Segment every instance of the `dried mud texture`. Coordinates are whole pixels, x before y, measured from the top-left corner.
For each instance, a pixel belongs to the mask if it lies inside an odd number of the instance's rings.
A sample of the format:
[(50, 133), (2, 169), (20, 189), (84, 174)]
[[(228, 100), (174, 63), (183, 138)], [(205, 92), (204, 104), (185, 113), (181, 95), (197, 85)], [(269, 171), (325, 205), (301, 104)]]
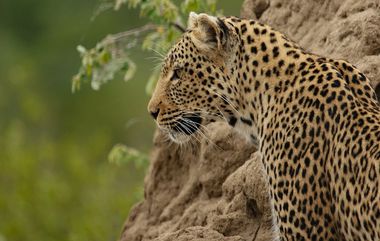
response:
[[(259, 156), (255, 152), (255, 148), (226, 125), (215, 123), (208, 126), (210, 135), (206, 138), (201, 138), (201, 143), (180, 147), (167, 141), (163, 134), (157, 131), (155, 137), (150, 167), (145, 179), (145, 195), (143, 200), (132, 209), (122, 232), (121, 241), (265, 241), (273, 240), (274, 233), (272, 229), (271, 214), (267, 188)], [(255, 18), (283, 32), (307, 50), (326, 57), (343, 58), (354, 64), (366, 74), (380, 93), (380, 36), (380, 0), (258, 0), (246, 0), (242, 7), (242, 17)]]
[(213, 123), (208, 126), (210, 134), (207, 139), (203, 139), (200, 144), (196, 144), (180, 147), (167, 141), (163, 134), (157, 131), (154, 141), (154, 148), (151, 165), (145, 180), (145, 200), (134, 207), (125, 225), (121, 240), (126, 241), (138, 241), (143, 240), (166, 241), (176, 240), (181, 241), (193, 240), (238, 241), (250, 240), (256, 236), (256, 240), (266, 241), (271, 239), (271, 209), (269, 205), (268, 194), (261, 162), (255, 151), (255, 147), (240, 136), (225, 124), (219, 123)]

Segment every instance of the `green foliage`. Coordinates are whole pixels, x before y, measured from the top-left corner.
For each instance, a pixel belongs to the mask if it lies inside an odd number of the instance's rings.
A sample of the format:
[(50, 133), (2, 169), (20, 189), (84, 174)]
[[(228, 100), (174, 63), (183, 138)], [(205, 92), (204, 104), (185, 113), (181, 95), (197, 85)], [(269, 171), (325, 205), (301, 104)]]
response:
[(116, 144), (112, 149), (108, 156), (109, 163), (110, 162), (120, 166), (121, 165), (126, 165), (130, 163), (134, 165), (136, 169), (141, 169), (145, 170), (147, 166), (149, 160), (147, 155), (133, 148), (127, 146), (123, 144)]
[[(179, 7), (171, 0), (115, 0), (114, 9), (118, 10), (124, 5), (134, 9), (138, 8), (141, 17), (148, 19), (150, 23), (137, 29), (108, 36), (93, 48), (89, 50), (82, 46), (78, 46), (78, 51), (82, 59), (82, 64), (78, 74), (73, 77), (72, 86), (72, 91), (77, 91), (80, 87), (82, 82), (90, 82), (93, 89), (98, 90), (101, 85), (113, 79), (116, 74), (120, 72), (125, 72), (126, 79), (132, 78), (135, 72), (136, 66), (129, 56), (129, 49), (135, 46), (141, 36), (145, 35), (140, 46), (143, 50), (151, 50), (158, 53), (162, 56), (179, 36), (181, 32), (177, 30), (178, 26), (184, 28), (187, 17), (191, 11), (206, 12), (216, 14), (216, 0), (186, 0), (181, 3)], [(159, 73), (158, 71), (153, 71), (146, 88), (148, 95), (152, 92)]]
[(82, 81), (90, 82), (93, 89), (98, 90), (101, 85), (113, 79), (118, 72), (124, 71), (124, 80), (127, 81), (132, 78), (136, 70), (136, 65), (128, 56), (128, 50), (136, 45), (136, 38), (129, 42), (127, 42), (126, 36), (135, 35), (153, 29), (154, 25), (147, 25), (137, 31), (134, 30), (127, 32), (108, 36), (93, 48), (88, 50), (82, 45), (77, 46), (77, 50), (79, 53), (82, 60), (82, 64), (78, 74), (73, 77), (72, 84), (72, 91), (79, 89)]

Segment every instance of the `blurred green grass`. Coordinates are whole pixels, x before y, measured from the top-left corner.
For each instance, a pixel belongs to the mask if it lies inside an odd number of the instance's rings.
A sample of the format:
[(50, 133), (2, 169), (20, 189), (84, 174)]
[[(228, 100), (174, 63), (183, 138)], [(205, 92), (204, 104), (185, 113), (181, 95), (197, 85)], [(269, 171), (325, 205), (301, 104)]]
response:
[[(92, 47), (108, 33), (115, 33), (140, 26), (144, 23), (135, 12), (124, 8), (118, 12), (108, 11), (101, 14), (94, 21), (90, 21), (100, 1), (90, 0), (75, 1), (25, 0), (6, 0), (0, 2), (0, 153), (0, 241), (36, 240), (47, 241), (68, 240), (72, 241), (95, 240), (116, 240), (131, 206), (141, 198), (144, 170), (128, 165), (117, 166), (107, 162), (107, 156), (113, 145), (122, 143), (148, 153), (150, 148), (154, 126), (146, 111), (146, 107), (149, 97), (145, 95), (145, 83), (154, 64), (148, 57), (150, 53), (134, 50), (131, 57), (138, 63), (137, 75), (130, 82), (124, 82), (120, 76), (97, 91), (91, 90), (88, 84), (75, 94), (71, 93), (71, 77), (78, 69), (80, 60), (75, 47), (79, 44)], [(241, 1), (220, 1), (219, 7), (228, 15), (238, 15)]]

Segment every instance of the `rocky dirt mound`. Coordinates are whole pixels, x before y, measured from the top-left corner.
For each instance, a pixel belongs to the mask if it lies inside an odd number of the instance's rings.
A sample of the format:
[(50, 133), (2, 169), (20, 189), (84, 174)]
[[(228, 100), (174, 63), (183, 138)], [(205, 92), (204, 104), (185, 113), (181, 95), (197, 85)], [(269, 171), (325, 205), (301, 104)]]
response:
[(179, 240), (214, 240), (243, 241), (255, 236), (260, 240), (269, 240), (271, 224), (269, 201), (259, 158), (254, 154), (255, 148), (231, 129), (223, 124), (219, 123), (209, 124), (209, 134), (208, 139), (203, 139), (200, 144), (181, 147), (170, 143), (158, 131), (154, 139), (154, 148), (151, 165), (145, 181), (145, 200), (134, 207), (125, 225), (122, 240), (127, 241), (150, 240), (160, 241)]
[[(123, 230), (121, 241), (202, 241), (230, 241), (273, 240), (273, 233), (268, 193), (259, 157), (255, 152), (255, 147), (249, 144), (226, 125), (214, 123), (209, 126), (209, 136), (202, 139), (200, 144), (180, 147), (168, 142), (158, 131), (155, 137), (151, 164), (145, 180), (145, 199), (133, 208)], [(242, 17), (258, 18), (262, 23), (266, 23), (283, 32), (309, 51), (325, 56), (346, 59), (359, 67), (373, 82), (375, 87), (380, 81), (380, 0), (287, 0), (245, 0), (242, 9)]]

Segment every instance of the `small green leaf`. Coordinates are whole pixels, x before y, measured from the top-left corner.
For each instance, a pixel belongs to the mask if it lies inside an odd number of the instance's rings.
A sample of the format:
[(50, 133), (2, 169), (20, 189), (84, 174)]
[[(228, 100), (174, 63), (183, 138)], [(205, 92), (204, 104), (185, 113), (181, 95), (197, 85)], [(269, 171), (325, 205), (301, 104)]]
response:
[(131, 79), (134, 75), (136, 71), (137, 68), (135, 63), (129, 59), (128, 59), (126, 63), (127, 63), (128, 67), (128, 68), (125, 73), (124, 78), (125, 81), (127, 81)]
[(109, 162), (118, 165), (124, 165), (129, 163), (133, 163), (134, 164), (136, 168), (141, 168), (146, 166), (148, 162), (148, 156), (144, 154), (133, 148), (127, 146), (123, 144), (116, 144), (112, 149), (109, 154), (108, 157)]
[(79, 73), (73, 77), (72, 82), (72, 87), (71, 89), (73, 94), (76, 91), (80, 90), (81, 82), (81, 74)]
[(85, 47), (81, 45), (78, 45), (77, 47), (77, 51), (81, 54), (79, 55), (84, 55), (87, 51)]
[(92, 65), (91, 64), (87, 64), (86, 67), (86, 75), (88, 76), (92, 76)]
[(146, 93), (150, 96), (152, 95), (157, 82), (159, 77), (160, 70), (157, 67), (152, 73), (148, 80), (145, 91), (146, 91)]
[(103, 65), (104, 64), (108, 63), (111, 59), (111, 54), (109, 52), (105, 51), (103, 51), (100, 55), (100, 61)]
[(185, 14), (187, 14), (191, 12), (191, 11), (195, 11), (199, 10), (199, 8), (198, 1), (196, 0), (186, 0), (185, 2), (184, 0), (182, 7)]

